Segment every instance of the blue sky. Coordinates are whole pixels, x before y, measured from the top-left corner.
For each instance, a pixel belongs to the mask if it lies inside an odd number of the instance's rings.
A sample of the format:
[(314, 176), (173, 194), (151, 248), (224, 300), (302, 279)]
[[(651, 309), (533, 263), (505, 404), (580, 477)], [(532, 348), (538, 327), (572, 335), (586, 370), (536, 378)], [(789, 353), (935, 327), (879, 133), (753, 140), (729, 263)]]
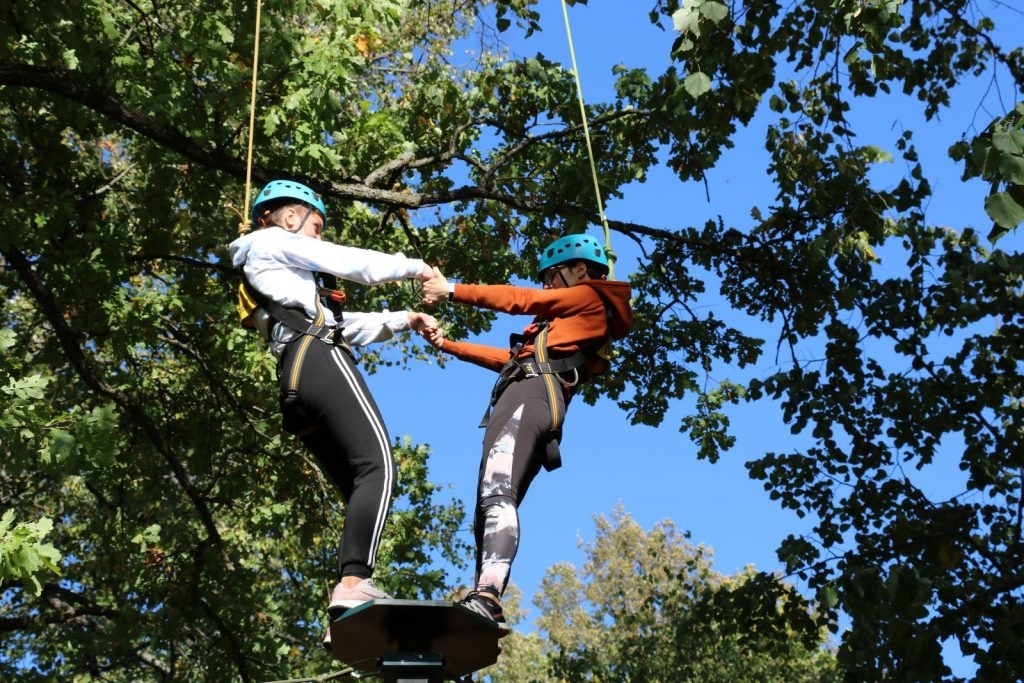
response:
[[(738, 444), (716, 464), (698, 461), (695, 448), (677, 426), (691, 405), (674, 405), (660, 428), (630, 426), (627, 416), (606, 399), (591, 407), (578, 400), (569, 409), (562, 445), (564, 467), (537, 477), (521, 509), (522, 543), (511, 574), (534, 618), (537, 613), (530, 603), (546, 570), (557, 562), (583, 563), (578, 541), (594, 539), (594, 514), (609, 515), (618, 504), (647, 530), (665, 518), (692, 534), (691, 542), (713, 547), (715, 570), (732, 575), (750, 564), (763, 571), (783, 570), (774, 550), (786, 535), (810, 530), (810, 522), (780, 508), (746, 472), (743, 463), (771, 450), (784, 451), (807, 445), (794, 439), (773, 405), (742, 406), (729, 410)], [(476, 426), (485, 406), (494, 375), (468, 364), (451, 361), (444, 370), (421, 362), (406, 370), (386, 368), (368, 378), (394, 437), (407, 434), (431, 447), (430, 474), (472, 509), (482, 433)], [(890, 149), (904, 129), (914, 130), (926, 172), (932, 179), (936, 195), (928, 209), (929, 222), (958, 229), (973, 225), (986, 233), (990, 223), (982, 211), (983, 187), (962, 185), (959, 171), (945, 151), (962, 131), (976, 132), (1013, 102), (997, 102), (986, 82), (959, 89), (955, 109), (943, 112), (939, 121), (925, 123), (917, 105), (896, 97), (861, 101), (850, 115), (860, 142)], [(684, 184), (662, 169), (644, 183), (630, 187), (624, 200), (606, 201), (606, 214), (611, 218), (666, 228), (699, 225), (718, 216), (742, 228), (750, 225), (750, 207), (769, 205), (775, 193), (765, 177), (764, 120), (758, 119), (735, 138), (736, 146), (707, 177), (707, 184)], [(648, 67), (653, 75), (665, 70), (674, 34), (653, 28), (648, 19), (648, 3), (594, 2), (569, 8), (576, 53), (586, 100), (594, 102), (613, 98), (611, 69), (616, 63)], [(539, 5), (543, 35), (511, 45), (515, 54), (531, 55), (539, 51), (569, 67), (569, 53), (560, 1), (546, 0)], [(775, 332), (731, 312), (712, 286), (701, 307), (714, 309), (716, 315), (770, 341), (755, 372), (760, 376), (773, 370)], [(921, 473), (929, 490), (947, 497), (962, 489), (954, 460)], [(627, 279), (639, 256), (631, 240), (612, 237), (617, 255), (616, 279)], [(492, 333), (475, 339), (505, 347), (509, 332), (519, 331), (529, 320), (524, 317), (502, 316)], [(892, 185), (905, 171), (898, 161), (877, 171), (877, 182)], [(706, 378), (710, 385), (733, 375), (724, 367)], [(598, 225), (590, 232), (603, 241)]]

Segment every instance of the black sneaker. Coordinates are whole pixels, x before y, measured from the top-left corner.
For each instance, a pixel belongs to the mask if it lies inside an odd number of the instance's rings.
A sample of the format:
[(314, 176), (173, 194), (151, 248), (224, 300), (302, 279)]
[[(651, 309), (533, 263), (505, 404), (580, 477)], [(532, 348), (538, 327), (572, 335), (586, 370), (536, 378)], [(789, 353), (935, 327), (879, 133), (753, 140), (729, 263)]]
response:
[(473, 591), (457, 603), (480, 615), (485, 617), (491, 621), (497, 626), (499, 639), (506, 636), (511, 632), (504, 617), (501, 605), (496, 600), (487, 598), (477, 591)]

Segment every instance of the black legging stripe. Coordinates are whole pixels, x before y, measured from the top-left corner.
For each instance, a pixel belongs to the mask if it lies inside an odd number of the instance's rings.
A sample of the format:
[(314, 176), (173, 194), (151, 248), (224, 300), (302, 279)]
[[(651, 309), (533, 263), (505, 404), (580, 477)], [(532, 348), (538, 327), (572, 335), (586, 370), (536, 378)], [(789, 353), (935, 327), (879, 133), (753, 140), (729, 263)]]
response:
[(336, 347), (332, 351), (331, 356), (339, 370), (344, 376), (363, 410), (367, 420), (371, 425), (383, 457), (385, 481), (378, 504), (369, 555), (371, 559), (370, 566), (372, 567), (378, 551), (390, 507), (391, 497), (395, 484), (394, 460), (391, 456), (390, 439), (375, 403), (368, 393), (362, 389), (365, 384), (357, 379), (354, 369), (344, 351)]
[[(339, 545), (339, 576), (368, 576), (372, 574), (396, 484), (396, 471), (387, 430), (376, 404), (361, 374), (350, 357), (342, 349), (314, 340), (301, 355), (299, 342), (294, 342), (282, 358), (282, 391), (288, 388), (287, 379), (295, 374), (297, 396), (282, 405), (285, 429), (301, 436), (302, 441), (313, 453), (323, 471), (339, 489), (346, 504), (344, 529)], [(292, 368), (295, 361), (301, 361), (301, 368)]]

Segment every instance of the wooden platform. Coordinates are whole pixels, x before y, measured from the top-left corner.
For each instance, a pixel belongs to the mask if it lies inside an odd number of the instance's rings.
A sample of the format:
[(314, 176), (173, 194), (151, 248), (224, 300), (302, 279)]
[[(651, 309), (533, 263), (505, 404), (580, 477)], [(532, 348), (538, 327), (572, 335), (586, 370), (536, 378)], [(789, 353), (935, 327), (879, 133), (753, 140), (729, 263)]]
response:
[[(332, 656), (359, 670), (369, 672), (382, 672), (388, 681), (388, 669), (401, 673), (401, 680), (436, 681), (445, 677), (458, 678), (495, 663), (499, 652), (498, 629), (493, 622), (463, 606), (447, 601), (421, 601), (388, 599), (372, 601), (351, 609), (331, 623)], [(389, 680), (400, 680), (398, 673)]]

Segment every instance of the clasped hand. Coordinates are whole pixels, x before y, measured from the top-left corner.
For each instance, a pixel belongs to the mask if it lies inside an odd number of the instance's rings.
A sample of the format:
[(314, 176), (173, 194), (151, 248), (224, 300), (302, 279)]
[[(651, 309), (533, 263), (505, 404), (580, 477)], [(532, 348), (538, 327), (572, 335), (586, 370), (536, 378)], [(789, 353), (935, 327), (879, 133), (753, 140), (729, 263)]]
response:
[(439, 302), (447, 298), (450, 291), (450, 286), (446, 278), (437, 267), (434, 267), (430, 278), (422, 280), (423, 304), (429, 306), (434, 306)]
[[(450, 288), (448, 281), (437, 267), (425, 266), (424, 270), (420, 277), (423, 294), (422, 304), (429, 306), (435, 306), (438, 302), (447, 298)], [(409, 312), (409, 322), (411, 329), (417, 332), (433, 346), (439, 349), (444, 345), (444, 335), (437, 320), (431, 315), (419, 312)]]
[(420, 312), (409, 311), (408, 314), (409, 325), (412, 330), (418, 333), (432, 345), (437, 348), (441, 348), (444, 341), (444, 335), (437, 320), (430, 314)]

